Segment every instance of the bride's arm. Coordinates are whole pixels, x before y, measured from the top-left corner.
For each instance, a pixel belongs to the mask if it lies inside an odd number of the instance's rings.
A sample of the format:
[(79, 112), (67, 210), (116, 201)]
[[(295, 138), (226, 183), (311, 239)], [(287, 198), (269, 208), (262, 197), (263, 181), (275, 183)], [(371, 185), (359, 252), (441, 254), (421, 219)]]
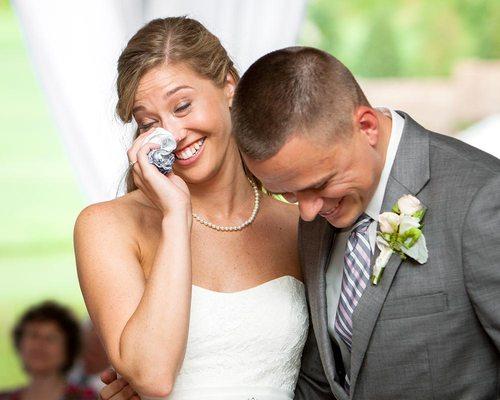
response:
[(147, 396), (160, 397), (169, 394), (183, 359), (187, 338), (191, 293), (190, 216), (187, 210), (176, 210), (163, 218), (159, 245), (149, 277), (145, 280), (139, 260), (138, 250), (120, 220), (109, 204), (104, 203), (88, 207), (80, 214), (75, 227), (75, 249), (79, 280), (88, 310), (99, 331), (111, 362), (118, 372), (125, 377), (138, 392)]

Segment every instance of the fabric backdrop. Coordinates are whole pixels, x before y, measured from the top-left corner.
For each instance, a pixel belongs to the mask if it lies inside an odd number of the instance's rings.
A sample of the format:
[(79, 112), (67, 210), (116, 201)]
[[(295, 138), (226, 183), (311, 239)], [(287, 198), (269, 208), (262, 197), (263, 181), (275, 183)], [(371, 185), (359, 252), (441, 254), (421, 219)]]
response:
[(116, 196), (119, 183), (127, 167), (126, 152), (135, 128), (132, 123), (124, 127), (113, 113), (116, 102), (115, 86), (117, 59), (126, 42), (137, 29), (150, 20), (159, 17), (186, 15), (197, 19), (218, 36), (235, 61), (241, 73), (260, 56), (272, 50), (295, 44), (304, 15), (306, 0), (88, 0), (84, 1), (68, 0), (14, 0), (13, 4), (20, 23), (37, 76), (40, 82), (78, 181), (89, 203), (112, 199)]

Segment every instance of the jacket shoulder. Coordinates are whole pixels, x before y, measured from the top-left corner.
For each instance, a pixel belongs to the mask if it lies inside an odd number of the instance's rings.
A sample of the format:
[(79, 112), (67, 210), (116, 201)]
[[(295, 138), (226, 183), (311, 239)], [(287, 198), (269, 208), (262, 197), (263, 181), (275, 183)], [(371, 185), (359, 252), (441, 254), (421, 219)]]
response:
[(450, 168), (457, 168), (461, 169), (465, 168), (472, 170), (481, 175), (493, 177), (500, 175), (500, 159), (455, 138), (441, 134), (429, 131), (430, 146), (431, 154), (436, 160), (436, 157), (445, 161)]

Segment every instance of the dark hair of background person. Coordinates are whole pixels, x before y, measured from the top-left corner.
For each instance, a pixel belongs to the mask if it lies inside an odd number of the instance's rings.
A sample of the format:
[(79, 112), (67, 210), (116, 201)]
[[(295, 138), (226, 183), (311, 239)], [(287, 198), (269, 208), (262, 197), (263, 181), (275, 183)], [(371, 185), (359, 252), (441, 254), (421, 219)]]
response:
[(52, 322), (58, 326), (64, 334), (65, 338), (66, 361), (62, 368), (62, 373), (66, 373), (70, 370), (79, 354), (81, 349), (81, 338), (80, 325), (69, 309), (52, 301), (46, 301), (28, 309), (20, 318), (13, 330), (13, 338), (16, 349), (19, 349), (26, 325), (30, 323), (45, 322)]
[(315, 141), (334, 136), (339, 138), (346, 137), (352, 133), (353, 125), (353, 114), (356, 108), (361, 105), (370, 106), (363, 92), (350, 71), (338, 59), (323, 51), (308, 47), (290, 47), (269, 53), (256, 61), (242, 76), (236, 89), (231, 112), (233, 125), (233, 132), (240, 150), (246, 155), (255, 160), (265, 160), (275, 155), (288, 139), (299, 131), (311, 136)]

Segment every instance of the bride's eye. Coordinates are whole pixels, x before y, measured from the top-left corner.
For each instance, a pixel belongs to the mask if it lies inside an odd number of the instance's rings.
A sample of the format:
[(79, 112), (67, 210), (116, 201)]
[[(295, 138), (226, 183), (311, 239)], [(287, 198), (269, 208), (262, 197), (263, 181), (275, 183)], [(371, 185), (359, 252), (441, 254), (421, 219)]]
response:
[(191, 104), (190, 102), (184, 102), (180, 104), (174, 111), (175, 114), (181, 114), (185, 112), (190, 108)]
[(150, 122), (152, 123), (144, 124), (140, 124), (138, 125), (139, 129), (139, 130), (144, 131), (146, 131), (154, 125), (154, 122)]

